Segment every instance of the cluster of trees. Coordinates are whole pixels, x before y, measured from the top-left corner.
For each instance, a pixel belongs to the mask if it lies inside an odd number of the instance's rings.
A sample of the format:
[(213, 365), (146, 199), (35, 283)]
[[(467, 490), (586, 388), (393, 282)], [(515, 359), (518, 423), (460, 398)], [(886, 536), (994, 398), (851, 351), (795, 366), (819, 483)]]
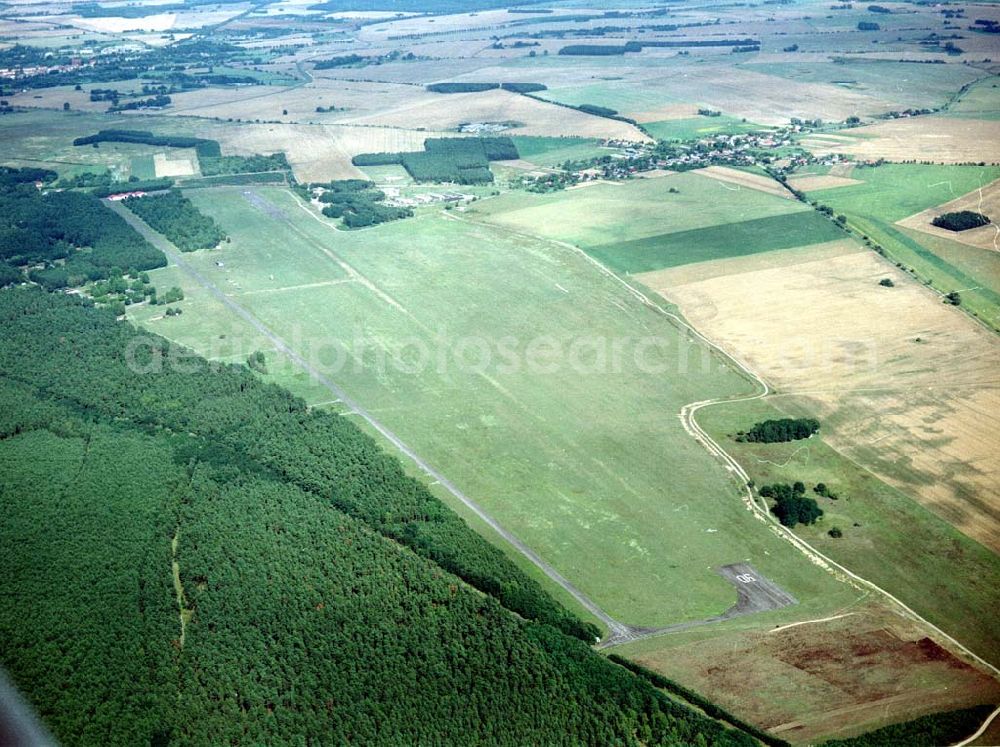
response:
[(21, 268), (30, 268), (29, 275), (32, 280), (52, 290), (119, 275), (125, 270), (139, 271), (167, 265), (165, 256), (146, 241), (120, 217), (108, 210), (92, 195), (74, 192), (41, 192), (33, 185), (39, 173), (36, 169), (14, 170), (0, 171), (0, 260), (6, 285), (23, 280)]
[(163, 234), (182, 251), (187, 252), (213, 248), (228, 237), (212, 218), (203, 214), (185, 197), (176, 189), (162, 194), (126, 198), (124, 204), (153, 228)]
[(201, 172), (204, 176), (227, 175), (274, 171), (289, 171), (291, 168), (283, 151), (268, 155), (204, 157), (199, 157), (199, 164)]
[(865, 21), (860, 21), (857, 25), (858, 30), (863, 31), (879, 31), (881, 27), (878, 23)]
[[(404, 544), (527, 618), (546, 622), (591, 643), (598, 631), (568, 614), (500, 551), (467, 526), (419, 482), (408, 477), (395, 459), (388, 456), (350, 421), (329, 413), (308, 410), (304, 403), (280, 388), (264, 384), (244, 368), (219, 370), (208, 362), (186, 360), (187, 352), (165, 341), (137, 350), (129, 367), (122, 355), (138, 333), (124, 325), (102, 325), (100, 334), (90, 328), (96, 316), (82, 313), (71, 297), (12, 292), (8, 301), (25, 310), (22, 325), (34, 324), (43, 330), (48, 313), (31, 315), (30, 308), (58, 309), (74, 340), (94, 353), (85, 362), (55, 340), (8, 363), (52, 392), (108, 414), (134, 417), (171, 431), (191, 433), (248, 457), (275, 474), (368, 525), (374, 531)], [(162, 373), (144, 376), (140, 371), (160, 368)], [(182, 367), (169, 364), (179, 356), (185, 361)]]
[(396, 207), (380, 204), (386, 198), (383, 192), (374, 188), (372, 183), (364, 180), (348, 179), (315, 186), (322, 186), (324, 190), (319, 197), (319, 201), (325, 204), (322, 211), (325, 216), (332, 218), (341, 218), (348, 228), (360, 228), (413, 216), (413, 210), (407, 207)]
[(975, 211), (963, 210), (964, 211), (948, 212), (936, 217), (932, 221), (932, 225), (954, 232), (959, 232), (981, 227), (990, 224), (990, 218), (983, 214)]
[(427, 138), (424, 152), (383, 153), (360, 154), (351, 159), (356, 166), (370, 166), (395, 164), (402, 165), (417, 182), (449, 182), (461, 184), (480, 184), (493, 182), (493, 176), (488, 163), (494, 160), (506, 160), (520, 158), (517, 149), (510, 137), (481, 137), (477, 138)]
[(778, 483), (762, 486), (759, 491), (761, 496), (773, 499), (775, 503), (771, 510), (776, 515), (783, 526), (793, 527), (800, 523), (808, 525), (814, 524), (824, 513), (815, 500), (805, 495), (806, 488), (802, 482), (796, 482), (792, 485)]
[(618, 111), (614, 109), (597, 105), (589, 104), (578, 104), (575, 108), (580, 111), (597, 116), (609, 118), (617, 117)]
[(315, 61), (314, 70), (322, 70), (333, 69), (341, 67), (358, 65), (360, 63), (365, 63), (368, 59), (363, 56), (355, 54), (351, 54)]
[(756, 423), (749, 431), (737, 433), (736, 440), (741, 442), (764, 443), (772, 443), (793, 441), (807, 438), (818, 432), (820, 427), (818, 420), (810, 418), (784, 419), (770, 419)]
[(146, 108), (162, 108), (171, 104), (171, 100), (170, 96), (162, 94), (158, 94), (150, 98), (133, 100), (125, 103), (114, 103), (109, 111), (119, 111), (136, 110)]
[(583, 44), (574, 44), (565, 46), (559, 49), (558, 54), (572, 56), (612, 56), (623, 55), (629, 52), (636, 52), (641, 51), (641, 47), (637, 45), (633, 48), (628, 45), (605, 45)]

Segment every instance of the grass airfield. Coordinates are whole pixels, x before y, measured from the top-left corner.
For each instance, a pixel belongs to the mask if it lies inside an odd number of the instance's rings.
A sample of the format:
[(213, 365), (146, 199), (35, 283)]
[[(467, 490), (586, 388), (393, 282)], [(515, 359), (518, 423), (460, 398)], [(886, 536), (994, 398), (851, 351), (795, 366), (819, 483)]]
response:
[[(676, 414), (684, 404), (711, 396), (738, 396), (752, 392), (750, 383), (572, 249), (456, 219), (442, 211), (429, 212), (411, 221), (357, 232), (336, 231), (285, 189), (254, 190), (287, 218), (287, 226), (261, 226), (262, 214), (238, 189), (192, 191), (191, 198), (233, 236), (232, 245), (189, 258), (199, 270), (309, 359), (334, 364), (333, 378), (420, 453), (616, 617), (633, 624), (662, 625), (716, 615), (733, 603), (733, 589), (710, 569), (745, 558), (799, 598), (851, 596), (824, 572), (800, 561), (792, 547), (765, 532), (740, 503), (735, 484), (683, 430)], [(155, 307), (136, 309), (133, 319), (206, 355), (234, 359), (251, 352), (262, 342), (170, 268), (156, 272), (192, 291), (182, 317), (160, 318)], [(525, 361), (531, 341), (548, 338), (567, 347), (576, 339), (582, 376), (572, 370), (509, 370), (501, 350), (514, 351)], [(655, 339), (662, 352), (648, 355), (658, 375), (645, 375), (627, 347), (616, 370), (600, 366), (600, 348), (611, 340)], [(331, 399), (315, 386), (303, 388), (275, 362), (276, 379), (317, 404)], [(493, 361), (482, 366), (482, 349), (489, 350)], [(433, 351), (430, 361), (417, 360), (421, 350)], [(443, 372), (438, 352), (447, 355)], [(302, 282), (307, 267), (313, 281)]]

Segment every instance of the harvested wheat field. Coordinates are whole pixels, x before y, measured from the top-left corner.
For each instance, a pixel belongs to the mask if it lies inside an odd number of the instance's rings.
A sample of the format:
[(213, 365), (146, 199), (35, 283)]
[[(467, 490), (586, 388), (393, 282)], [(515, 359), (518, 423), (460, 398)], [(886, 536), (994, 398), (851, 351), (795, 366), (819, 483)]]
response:
[(949, 239), (972, 246), (994, 251), (1000, 251), (1000, 228), (995, 222), (979, 228), (956, 232), (932, 225), (932, 220), (945, 213), (960, 211), (972, 211), (981, 213), (996, 221), (1000, 221), (1000, 179), (949, 202), (916, 214), (898, 222), (897, 225)]
[(284, 151), (298, 181), (328, 181), (332, 179), (365, 178), (363, 173), (351, 164), (352, 157), (361, 153), (422, 150), (425, 138), (439, 136), (443, 133), (407, 129), (330, 125), (270, 124), (212, 129), (212, 136), (220, 141), (224, 153), (246, 155)]
[(802, 144), (817, 153), (836, 153), (849, 154), (857, 159), (872, 160), (883, 158), (893, 161), (916, 160), (952, 164), (984, 161), (988, 163), (1000, 162), (1000, 120), (986, 120), (955, 118), (940, 116), (922, 116), (887, 121), (846, 131), (858, 137), (832, 139), (830, 135), (805, 139)]
[(193, 157), (172, 157), (167, 154), (162, 153), (154, 154), (154, 163), (155, 173), (157, 177), (178, 177), (194, 175), (197, 171)]
[(764, 192), (779, 197), (787, 199), (795, 199), (793, 195), (779, 183), (770, 177), (723, 166), (711, 166), (696, 170), (696, 173), (712, 178), (725, 183), (734, 185), (738, 188), (744, 187)]
[(793, 177), (788, 180), (789, 184), (798, 190), (806, 192), (816, 190), (836, 188), (864, 183), (862, 181), (850, 178), (830, 174), (828, 175), (805, 175), (797, 177)]
[(636, 141), (650, 141), (648, 137), (628, 123), (588, 114), (498, 89), (480, 93), (456, 94), (439, 94), (421, 98), (414, 102), (402, 104), (372, 115), (340, 120), (345, 123), (395, 127), (424, 127), (437, 130), (454, 130), (465, 122), (515, 122), (519, 124), (509, 134), (539, 136), (552, 136), (573, 135), (581, 137), (621, 139)]
[[(776, 388), (776, 396), (795, 399), (790, 403), (815, 413), (827, 426), (824, 434), (831, 445), (925, 504), (969, 536), (996, 550), (1000, 549), (1000, 402), (997, 377), (1000, 349), (995, 337), (872, 252), (844, 250), (832, 253), (828, 246), (785, 252), (785, 263), (756, 270), (747, 264), (731, 264), (732, 273), (718, 274), (723, 261), (714, 264), (715, 275), (700, 279), (653, 273), (638, 278), (677, 304), (695, 327), (753, 368)], [(882, 278), (893, 279), (894, 288), (878, 285)]]

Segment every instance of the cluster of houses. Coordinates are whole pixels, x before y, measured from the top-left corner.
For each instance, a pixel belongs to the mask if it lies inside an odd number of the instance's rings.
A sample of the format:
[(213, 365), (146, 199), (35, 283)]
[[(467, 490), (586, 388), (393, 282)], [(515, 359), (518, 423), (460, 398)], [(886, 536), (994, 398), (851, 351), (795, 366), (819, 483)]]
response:
[(419, 193), (407, 196), (402, 195), (399, 187), (379, 187), (386, 195), (385, 204), (392, 207), (416, 207), (438, 203), (461, 203), (471, 201), (475, 196), (452, 191)]
[(619, 180), (654, 172), (673, 170), (690, 170), (715, 165), (740, 166), (769, 165), (784, 169), (792, 169), (814, 163), (825, 163), (831, 165), (847, 157), (835, 155), (818, 158), (801, 151), (795, 152), (793, 135), (802, 129), (796, 126), (751, 133), (713, 135), (690, 141), (649, 144), (610, 140), (603, 144), (614, 152), (584, 162), (566, 163), (562, 171), (548, 170), (525, 174), (522, 184), (531, 191), (549, 191), (597, 180)]

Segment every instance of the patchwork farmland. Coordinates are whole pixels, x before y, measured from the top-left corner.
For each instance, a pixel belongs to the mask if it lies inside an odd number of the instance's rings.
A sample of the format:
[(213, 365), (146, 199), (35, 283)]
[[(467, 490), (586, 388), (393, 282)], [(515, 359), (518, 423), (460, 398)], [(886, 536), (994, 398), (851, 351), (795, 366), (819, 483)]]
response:
[(232, 4), (0, 2), (0, 525), (0, 666), (57, 741), (68, 744), (425, 744), (746, 745), (993, 744), (1000, 724), (1000, 556), (1000, 401), (995, 375), (1000, 361), (1000, 151), (1000, 10), (988, 4), (716, 3), (506, 3), (501, 0), (262, 0)]

